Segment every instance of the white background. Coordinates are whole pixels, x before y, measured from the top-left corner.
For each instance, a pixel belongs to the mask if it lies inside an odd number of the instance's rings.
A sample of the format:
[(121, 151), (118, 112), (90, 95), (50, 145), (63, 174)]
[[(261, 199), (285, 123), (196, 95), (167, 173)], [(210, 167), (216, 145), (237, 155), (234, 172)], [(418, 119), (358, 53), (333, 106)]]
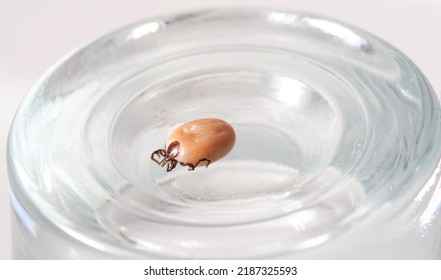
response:
[(73, 1), (63, 0), (0, 0), (0, 259), (11, 259), (10, 245), (11, 241), (10, 214), (11, 216), (8, 194), (8, 185), (5, 154), (7, 133), (14, 114), (21, 101), (30, 88), (49, 66), (69, 51), (115, 29), (144, 18), (195, 9), (229, 6), (253, 6), (278, 7), (309, 12), (329, 16), (362, 28), (390, 42), (409, 56), (427, 76), (437, 93), (441, 93), (441, 1), (437, 0), (303, 0), (187, 0), (77, 0)]

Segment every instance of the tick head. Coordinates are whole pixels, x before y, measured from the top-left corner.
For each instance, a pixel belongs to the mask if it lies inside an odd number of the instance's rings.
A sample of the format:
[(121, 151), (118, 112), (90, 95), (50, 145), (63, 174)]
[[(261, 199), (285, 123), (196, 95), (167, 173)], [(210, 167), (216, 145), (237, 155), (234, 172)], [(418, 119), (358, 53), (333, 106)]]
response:
[(180, 150), (180, 145), (179, 141), (174, 141), (170, 143), (167, 148), (167, 155), (172, 159), (173, 159), (179, 154)]

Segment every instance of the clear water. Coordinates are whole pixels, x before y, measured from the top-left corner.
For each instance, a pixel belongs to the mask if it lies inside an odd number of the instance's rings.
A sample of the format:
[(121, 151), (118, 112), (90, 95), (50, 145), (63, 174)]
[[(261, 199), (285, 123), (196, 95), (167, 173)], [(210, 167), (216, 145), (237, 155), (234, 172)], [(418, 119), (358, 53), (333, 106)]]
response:
[[(48, 72), (35, 87), (18, 112), (11, 130), (9, 145), (9, 163), (16, 219), (16, 256), (36, 258), (413, 258), (433, 258), (438, 256), (440, 236), (435, 229), (441, 223), (437, 211), (440, 199), (436, 169), (440, 155), (439, 105), (433, 92), (420, 72), (398, 51), (372, 35), (330, 20), (308, 15), (275, 11), (218, 10), (182, 15), (137, 24), (115, 32), (70, 55)], [(205, 117), (216, 117), (228, 121), (236, 131), (237, 141), (233, 151), (218, 163), (190, 172), (179, 166), (169, 174), (150, 160), (151, 152), (164, 146), (168, 134), (184, 122)]]

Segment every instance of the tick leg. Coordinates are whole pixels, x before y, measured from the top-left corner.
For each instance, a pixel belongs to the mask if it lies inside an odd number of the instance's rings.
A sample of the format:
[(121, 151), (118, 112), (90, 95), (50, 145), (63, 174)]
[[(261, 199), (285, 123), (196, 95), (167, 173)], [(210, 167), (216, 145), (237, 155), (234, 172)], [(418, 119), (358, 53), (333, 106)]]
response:
[(172, 159), (171, 159), (167, 166), (167, 172), (169, 172), (173, 170), (176, 166), (177, 165), (177, 161)]
[(200, 163), (205, 161), (206, 162), (208, 163), (204, 166), (207, 167), (208, 167), (208, 165), (212, 162), (209, 159), (205, 158), (203, 159), (199, 160), (196, 165), (195, 165), (188, 163), (180, 163), (181, 166), (189, 166), (188, 171), (193, 171), (199, 164)]
[(197, 164), (196, 165), (196, 166), (200, 165), (198, 164), (205, 161), (206, 162), (208, 163), (205, 165), (205, 166), (207, 169), (210, 164), (211, 162), (212, 161), (206, 158), (203, 159), (199, 160)]
[(190, 163), (184, 163), (180, 162), (181, 167), (182, 166), (187, 166), (188, 168), (189, 166), (188, 171), (192, 171), (194, 170), (196, 166), (195, 166)]
[[(152, 153), (150, 158), (159, 165), (161, 165), (163, 163), (164, 159), (161, 160), (161, 158), (166, 157), (166, 151), (163, 149), (158, 149)], [(158, 158), (157, 160), (155, 157), (155, 155)]]

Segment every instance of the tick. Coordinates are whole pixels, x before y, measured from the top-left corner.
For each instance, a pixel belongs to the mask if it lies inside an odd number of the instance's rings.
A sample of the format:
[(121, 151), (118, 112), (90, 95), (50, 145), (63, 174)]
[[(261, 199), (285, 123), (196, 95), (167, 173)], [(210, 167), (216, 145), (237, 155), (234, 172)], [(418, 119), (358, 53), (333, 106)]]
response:
[(192, 171), (202, 163), (207, 167), (211, 163), (220, 159), (227, 155), (232, 149), (235, 143), (235, 132), (231, 125), (222, 120), (214, 118), (205, 118), (188, 122), (182, 125), (173, 131), (168, 138), (165, 149), (158, 149), (151, 154), (151, 159), (162, 167), (166, 166), (167, 173), (171, 171), (176, 167), (178, 162), (182, 166), (187, 166), (189, 171)]

